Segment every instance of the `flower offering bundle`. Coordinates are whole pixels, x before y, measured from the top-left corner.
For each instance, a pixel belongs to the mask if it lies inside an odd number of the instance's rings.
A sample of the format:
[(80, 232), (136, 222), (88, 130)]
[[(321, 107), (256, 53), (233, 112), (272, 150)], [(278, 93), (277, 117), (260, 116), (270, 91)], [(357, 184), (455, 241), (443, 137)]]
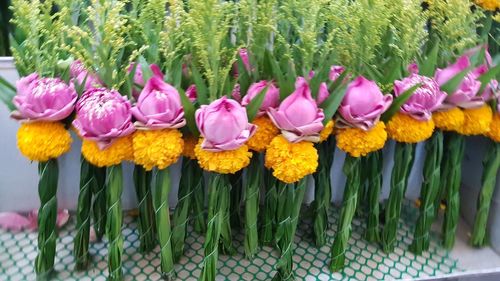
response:
[[(216, 281), (219, 256), (238, 254), (233, 238), (242, 232), (245, 258), (252, 261), (262, 246), (273, 246), (279, 254), (272, 280), (294, 280), (294, 253), (296, 232), (301, 221), (311, 221), (312, 247), (330, 246), (330, 257), (323, 262), (334, 272), (339, 271), (349, 262), (346, 256), (355, 215), (366, 221), (363, 238), (390, 254), (394, 250), (410, 174), (419, 145), (426, 147), (418, 212), (411, 251), (418, 255), (429, 249), (431, 227), (442, 204), (446, 205), (442, 228), (443, 246), (448, 249), (454, 246), (460, 203), (461, 165), (468, 136), (485, 136), (491, 145), (483, 164), (482, 184), (470, 244), (479, 247), (487, 244), (487, 221), (500, 163), (500, 127), (498, 41), (494, 41), (499, 7), (490, 1), (446, 0), (427, 1), (379, 0), (216, 1), (212, 0), (102, 1), (12, 0), (13, 23), (16, 28), (11, 46), (20, 77), (15, 86), (0, 78), (0, 96), (20, 125), (17, 135), (18, 151), (39, 165), (38, 255), (33, 264), (39, 280), (49, 280), (55, 266), (58, 158), (72, 149), (81, 151), (80, 175), (74, 244), (75, 270), (91, 270), (90, 242), (93, 233), (108, 244), (108, 280), (122, 280), (124, 246), (122, 196), (125, 176), (122, 163), (131, 162), (137, 204), (138, 251), (149, 255), (158, 246), (159, 272), (166, 281), (176, 279), (176, 265), (184, 256), (189, 231), (196, 231), (204, 243), (199, 280)], [(337, 226), (328, 224), (332, 206), (332, 165), (344, 157), (342, 170), (346, 179), (342, 197)], [(384, 156), (395, 141), (394, 156), (388, 200), (382, 201)], [(178, 185), (176, 206), (171, 210), (169, 195)], [(180, 166), (179, 185), (171, 174), (171, 167)], [(333, 241), (329, 241), (327, 233), (332, 228), (336, 229)], [(313, 202), (304, 202), (310, 187)], [(13, 224), (0, 219), (1, 226)]]

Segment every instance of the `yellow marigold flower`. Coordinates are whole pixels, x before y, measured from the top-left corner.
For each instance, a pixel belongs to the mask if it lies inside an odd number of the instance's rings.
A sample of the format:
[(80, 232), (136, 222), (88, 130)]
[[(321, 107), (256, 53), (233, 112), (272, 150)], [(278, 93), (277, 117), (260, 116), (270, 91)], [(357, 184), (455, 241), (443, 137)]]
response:
[(224, 151), (218, 152), (212, 152), (201, 149), (202, 138), (200, 138), (199, 143), (195, 147), (195, 154), (197, 159), (200, 167), (207, 171), (216, 172), (222, 174), (233, 174), (249, 165), (252, 154), (248, 149), (248, 145), (244, 145), (239, 148), (235, 150)]
[(88, 162), (96, 166), (101, 167), (117, 165), (126, 160), (131, 161), (133, 160), (133, 147), (132, 136), (126, 136), (117, 139), (109, 146), (105, 149), (101, 150), (98, 146), (96, 142), (89, 140), (84, 139), (82, 145), (82, 154)]
[(247, 144), (250, 149), (257, 152), (261, 152), (265, 151), (273, 139), (275, 137), (279, 134), (279, 130), (272, 122), (267, 116), (263, 116), (255, 118), (252, 123), (257, 126), (255, 134), (248, 140)]
[(318, 166), (318, 155), (317, 151), (314, 147), (313, 143), (305, 141), (297, 143), (290, 143), (281, 135), (277, 135), (271, 142), (266, 151), (265, 162), (265, 166), (272, 169), (275, 177), (285, 183), (293, 183), (298, 181), (306, 176), (315, 172)]
[(324, 141), (333, 133), (334, 125), (335, 124), (333, 120), (330, 120), (325, 126), (323, 129), (320, 133), (320, 142), (322, 142)]
[(434, 122), (436, 127), (444, 131), (457, 131), (463, 125), (465, 117), (463, 111), (458, 108), (453, 108), (445, 111), (434, 112), (432, 116)]
[(133, 135), (133, 143), (134, 159), (135, 163), (143, 166), (145, 170), (149, 171), (156, 167), (161, 170), (164, 169), (174, 163), (178, 160), (183, 150), (184, 144), (181, 133), (176, 129), (165, 129), (161, 130), (138, 130)]
[(182, 156), (192, 159), (196, 159), (195, 151), (195, 147), (198, 142), (198, 138), (195, 137), (191, 135), (190, 135), (184, 138), (184, 146), (182, 154)]
[(385, 124), (380, 120), (371, 130), (367, 131), (357, 128), (351, 128), (341, 129), (337, 131), (336, 135), (337, 145), (340, 149), (354, 157), (365, 156), (371, 152), (377, 151), (383, 147), (387, 139), (387, 133), (385, 129)]
[(495, 11), (495, 10), (500, 8), (500, 1), (498, 0), (475, 0), (476, 4), (483, 8), (484, 9), (490, 11)]
[(490, 130), (490, 126), (493, 116), (492, 108), (488, 105), (484, 105), (478, 108), (465, 109), (463, 110), (464, 114), (464, 122), (462, 126), (457, 130), (460, 134), (467, 135), (481, 135), (486, 133)]
[(32, 161), (44, 162), (56, 158), (69, 151), (71, 146), (72, 140), (71, 136), (68, 130), (66, 130), (64, 124), (57, 122), (34, 122), (32, 123), (22, 123), (17, 133), (17, 145), (21, 153), (26, 157)]
[(494, 141), (496, 142), (500, 142), (500, 113), (496, 112), (498, 113), (494, 114), (492, 121), (490, 125), (490, 131), (485, 134)]
[(427, 121), (421, 121), (414, 118), (409, 115), (398, 112), (391, 119), (387, 124), (386, 129), (388, 136), (398, 142), (409, 143), (417, 143), (423, 141), (427, 139), (431, 136), (433, 132), (435, 127), (434, 123), (431, 119)]

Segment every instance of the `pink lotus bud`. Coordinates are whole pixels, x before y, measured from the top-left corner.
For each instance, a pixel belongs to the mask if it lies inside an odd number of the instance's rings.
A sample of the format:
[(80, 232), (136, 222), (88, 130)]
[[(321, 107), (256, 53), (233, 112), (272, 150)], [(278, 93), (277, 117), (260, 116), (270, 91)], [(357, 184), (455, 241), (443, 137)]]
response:
[(193, 84), (189, 86), (185, 93), (188, 98), (191, 102), (195, 102), (197, 98), (197, 89), (195, 85)]
[(279, 103), (279, 89), (275, 86), (274, 82), (270, 82), (263, 80), (252, 84), (249, 88), (247, 94), (243, 98), (241, 102), (242, 106), (247, 106), (253, 99), (267, 87), (268, 88), (263, 101), (257, 115), (260, 116), (264, 115), (269, 108), (274, 108), (278, 107)]
[(458, 74), (466, 69), (470, 66), (470, 61), (468, 57), (466, 56), (462, 56), (453, 64), (443, 69), (437, 69), (434, 77), (439, 86), (442, 86), (451, 79)]
[(359, 76), (348, 85), (345, 95), (339, 108), (340, 115), (348, 125), (360, 128), (364, 130), (368, 130), (373, 127), (380, 117), (388, 108), (392, 102), (392, 95), (383, 95), (381, 91), (375, 82), (368, 80), (362, 76)]
[(207, 105), (202, 105), (196, 112), (196, 123), (199, 130), (204, 139), (202, 146), (204, 150), (216, 152), (220, 151), (235, 150), (242, 146), (255, 132), (256, 126), (249, 123), (246, 111), (237, 101), (229, 99), (225, 96)]
[(295, 86), (295, 91), (283, 101), (277, 109), (269, 107), (268, 114), (275, 125), (280, 128), (284, 137), (291, 142), (299, 142), (305, 140), (314, 142), (319, 141), (319, 133), (323, 128), (322, 120), (325, 118), (322, 109), (318, 108), (316, 101), (312, 98), (310, 89), (306, 79), (302, 77), (298, 77)]
[(178, 91), (174, 87), (164, 82), (160, 77), (156, 76), (150, 79), (146, 84), (139, 97), (136, 105), (131, 110), (132, 114), (138, 120), (135, 124), (137, 128), (160, 129), (167, 129), (165, 128), (175, 129), (183, 127), (186, 123), (184, 116), (184, 112)]
[(98, 77), (94, 74), (87, 71), (84, 66), (79, 60), (73, 62), (70, 66), (70, 77), (73, 78), (73, 83), (76, 83), (75, 82), (80, 85), (85, 82), (85, 84), (84, 89), (87, 90), (91, 88), (103, 87), (102, 86), (103, 84)]

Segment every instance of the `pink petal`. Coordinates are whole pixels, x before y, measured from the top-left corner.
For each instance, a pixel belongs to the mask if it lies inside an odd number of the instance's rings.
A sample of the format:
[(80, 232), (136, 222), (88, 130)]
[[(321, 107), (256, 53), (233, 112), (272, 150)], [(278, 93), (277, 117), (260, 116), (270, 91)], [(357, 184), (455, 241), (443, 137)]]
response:
[(7, 230), (14, 231), (19, 231), (26, 228), (30, 225), (30, 220), (27, 218), (17, 213), (11, 212), (4, 212), (0, 213), (0, 227)]

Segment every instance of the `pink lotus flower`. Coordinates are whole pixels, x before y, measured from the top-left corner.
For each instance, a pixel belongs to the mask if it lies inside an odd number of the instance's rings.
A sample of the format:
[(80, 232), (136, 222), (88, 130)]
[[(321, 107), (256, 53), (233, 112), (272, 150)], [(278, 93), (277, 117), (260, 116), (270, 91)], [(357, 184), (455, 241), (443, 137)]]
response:
[(175, 129), (183, 127), (186, 123), (184, 116), (184, 112), (178, 91), (174, 87), (164, 82), (160, 77), (156, 76), (151, 78), (147, 83), (139, 96), (137, 104), (131, 109), (132, 114), (137, 120), (135, 126), (142, 129), (167, 129), (165, 128)]
[[(141, 65), (139, 64), (132, 63), (127, 70), (129, 74), (135, 67), (135, 71), (133, 81), (136, 87), (133, 87), (132, 96), (137, 100), (138, 97), (140, 93), (140, 90), (136, 90), (137, 86), (141, 88), (144, 87), (146, 82), (144, 80), (142, 69)], [(154, 64), (150, 64), (150, 68), (153, 74), (153, 76), (159, 77), (163, 80), (164, 79), (164, 75), (158, 65)]]
[(195, 85), (193, 84), (189, 86), (185, 93), (188, 98), (191, 102), (195, 102), (197, 98), (197, 90)]
[(94, 74), (87, 71), (81, 61), (76, 60), (78, 61), (73, 61), (71, 65), (70, 66), (70, 77), (73, 78), (73, 83), (77, 82), (80, 86), (85, 80), (85, 85), (84, 89), (87, 90), (91, 88), (102, 87), (103, 84), (98, 77)]
[(242, 98), (241, 97), (241, 91), (240, 84), (235, 84), (231, 94), (231, 97), (235, 100), (239, 102), (241, 102)]
[(411, 74), (417, 74), (419, 73), (419, 69), (418, 65), (414, 62), (410, 64), (409, 64), (407, 68), (408, 72)]
[(226, 96), (214, 101), (208, 105), (203, 105), (195, 112), (196, 122), (197, 126), (204, 140), (201, 146), (204, 150), (215, 152), (239, 149), (255, 132), (256, 126), (249, 123), (246, 111), (237, 101), (229, 99)]
[(381, 91), (375, 82), (368, 80), (362, 76), (360, 76), (350, 83), (347, 88), (346, 93), (339, 108), (339, 112), (342, 118), (341, 123), (346, 123), (351, 126), (357, 127), (364, 130), (368, 130), (374, 126), (379, 119), (383, 112), (385, 112), (391, 104), (393, 99), (392, 95), (383, 95)]
[(252, 84), (249, 88), (247, 94), (243, 98), (241, 102), (242, 106), (247, 106), (253, 99), (267, 87), (268, 87), (266, 94), (257, 114), (258, 117), (264, 115), (269, 108), (274, 108), (278, 107), (279, 103), (279, 89), (276, 87), (274, 82), (270, 82), (263, 80)]
[[(35, 209), (26, 216), (13, 212), (4, 212), (0, 213), (0, 227), (7, 230), (14, 231), (20, 231), (25, 229), (32, 230), (36, 230), (38, 227), (38, 211), (39, 210)], [(68, 209), (59, 209), (57, 212), (56, 223), (56, 227), (60, 228), (65, 225), (68, 221), (70, 216)]]
[(319, 133), (323, 128), (322, 122), (325, 117), (322, 109), (318, 108), (316, 101), (312, 98), (310, 88), (304, 77), (298, 77), (295, 86), (295, 91), (283, 101), (277, 109), (273, 108), (269, 108), (268, 113), (269, 117), (278, 128), (280, 128), (283, 135), (289, 142), (311, 141), (315, 142), (319, 141)]
[(442, 86), (451, 79), (458, 74), (466, 69), (470, 66), (470, 62), (469, 57), (465, 56), (462, 56), (453, 64), (443, 69), (437, 69), (434, 77), (439, 86)]
[(330, 69), (329, 76), (329, 80), (334, 81), (345, 71), (345, 67), (336, 65), (332, 65)]
[(39, 78), (37, 74), (32, 74), (17, 81), (17, 94), (13, 99), (13, 103), (18, 109), (10, 115), (15, 119), (29, 121), (59, 121), (65, 119), (73, 112), (75, 103), (77, 99), (77, 94), (73, 86), (67, 84), (59, 78)]
[(441, 105), (447, 96), (446, 93), (442, 92), (434, 79), (416, 74), (412, 74), (400, 81), (398, 80), (394, 82), (394, 92), (396, 96), (399, 96), (412, 87), (418, 84), (422, 84), (419, 88), (415, 90), (410, 98), (401, 106), (400, 111), (411, 116), (416, 119), (422, 121), (426, 121), (430, 120), (433, 111), (437, 110)]
[(77, 130), (81, 137), (91, 140), (96, 141), (100, 149), (104, 149), (111, 144), (114, 139), (121, 137), (126, 136), (134, 132), (135, 128), (131, 121), (132, 117), (131, 112), (131, 105), (127, 98), (121, 95), (115, 90), (109, 90), (105, 88), (98, 88), (85, 91), (76, 106), (77, 113), (73, 125)]

